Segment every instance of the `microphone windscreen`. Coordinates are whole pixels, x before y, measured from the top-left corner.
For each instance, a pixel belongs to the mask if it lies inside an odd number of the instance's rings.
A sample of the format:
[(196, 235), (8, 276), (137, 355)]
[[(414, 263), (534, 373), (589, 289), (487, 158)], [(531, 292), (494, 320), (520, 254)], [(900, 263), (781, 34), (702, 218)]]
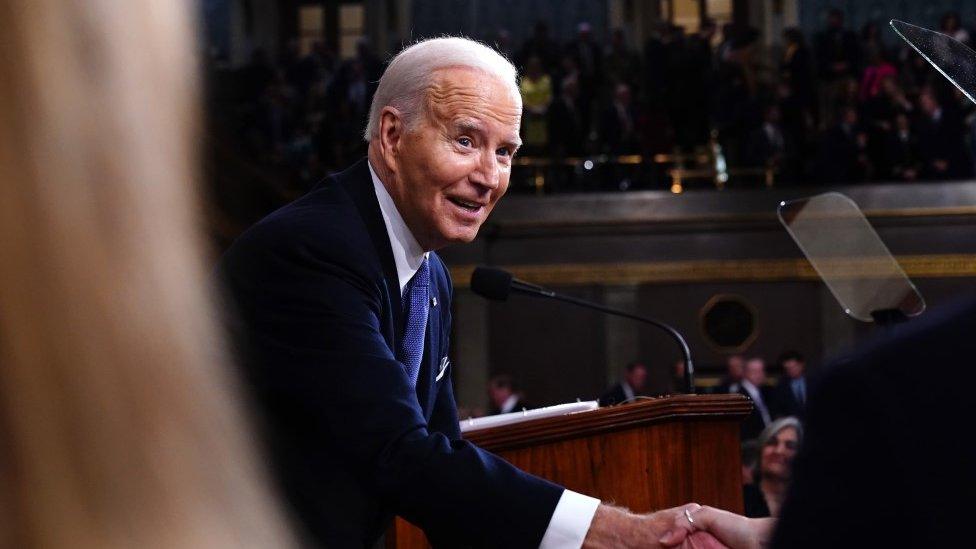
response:
[(506, 300), (510, 292), (512, 280), (512, 274), (504, 270), (491, 267), (480, 266), (476, 267), (472, 275), (470, 284), (472, 291), (481, 296), (491, 300), (502, 301)]

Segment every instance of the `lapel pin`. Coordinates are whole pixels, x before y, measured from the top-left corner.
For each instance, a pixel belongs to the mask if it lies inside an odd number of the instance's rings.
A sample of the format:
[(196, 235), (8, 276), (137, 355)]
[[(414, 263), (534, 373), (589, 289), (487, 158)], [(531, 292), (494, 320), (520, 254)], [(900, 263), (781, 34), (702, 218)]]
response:
[(436, 297), (432, 296), (431, 299), (431, 306), (433, 307), (437, 307), (438, 302)]

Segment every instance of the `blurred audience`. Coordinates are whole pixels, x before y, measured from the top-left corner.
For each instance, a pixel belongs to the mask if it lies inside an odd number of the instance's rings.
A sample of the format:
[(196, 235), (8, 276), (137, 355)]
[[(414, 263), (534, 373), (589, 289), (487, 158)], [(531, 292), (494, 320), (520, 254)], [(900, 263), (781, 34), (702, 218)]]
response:
[(521, 130), (523, 142), (522, 150), (526, 155), (537, 154), (543, 154), (547, 149), (549, 140), (548, 135), (547, 113), (552, 102), (553, 92), (551, 79), (549, 75), (544, 73), (541, 58), (534, 56), (527, 61), (526, 69), (520, 81), (519, 87), (523, 103), (523, 109)]
[[(733, 180), (739, 168), (769, 169), (777, 184), (850, 184), (872, 181), (915, 181), (966, 178), (973, 174), (976, 128), (973, 106), (907, 45), (884, 39), (885, 26), (869, 21), (858, 34), (847, 28), (843, 10), (831, 9), (824, 29), (808, 38), (796, 27), (784, 30), (773, 60), (760, 55), (758, 30), (726, 23), (718, 34), (716, 24), (707, 18), (693, 35), (668, 22), (657, 22), (640, 52), (631, 46), (624, 28), (603, 32), (586, 22), (578, 23), (574, 38), (563, 45), (553, 39), (547, 22), (537, 22), (530, 36), (519, 46), (505, 28), (484, 37), (498, 50), (513, 58), (521, 70), (524, 112), (522, 155), (556, 161), (545, 173), (549, 190), (568, 190), (645, 188), (669, 184), (664, 169), (650, 162), (655, 155), (666, 154), (659, 162), (685, 165), (721, 151)], [(363, 154), (363, 143), (359, 136), (382, 63), (363, 38), (352, 58), (342, 60), (322, 43), (312, 44), (303, 56), (294, 40), (275, 58), (257, 48), (246, 67), (212, 74), (218, 94), (211, 94), (210, 111), (223, 138), (234, 146), (242, 162), (271, 170), (280, 187), (303, 191), (329, 172), (342, 168)], [(566, 167), (563, 160), (610, 154), (611, 169), (595, 170)], [(946, 13), (941, 23), (942, 32), (968, 43), (971, 37), (956, 13)], [(513, 189), (534, 189), (538, 168), (515, 166)], [(646, 166), (614, 164), (615, 156), (640, 154)]]
[(773, 416), (777, 418), (787, 416), (802, 417), (807, 398), (807, 388), (806, 363), (803, 355), (794, 349), (782, 353), (778, 359), (777, 364), (783, 373), (779, 382), (772, 391), (772, 408)]
[(745, 360), (743, 356), (739, 354), (732, 354), (726, 360), (726, 373), (719, 383), (716, 387), (714, 392), (719, 393), (738, 393), (740, 388), (740, 384), (744, 374)]
[(739, 393), (745, 395), (753, 401), (753, 410), (741, 426), (740, 434), (743, 440), (756, 438), (772, 421), (772, 417), (769, 406), (772, 400), (769, 388), (765, 384), (766, 375), (765, 368), (765, 361), (760, 357), (752, 357), (745, 361), (743, 378), (740, 383)]
[(608, 390), (599, 400), (600, 406), (608, 406), (632, 401), (638, 396), (642, 395), (647, 385), (648, 371), (646, 365), (640, 362), (630, 362), (626, 367), (622, 379)]
[(788, 490), (792, 472), (793, 460), (802, 442), (802, 427), (800, 421), (793, 417), (784, 417), (773, 422), (764, 429), (757, 439), (758, 460), (752, 482), (743, 486), (744, 515), (751, 518), (778, 517)]
[(500, 374), (492, 377), (489, 381), (488, 387), (489, 405), (488, 415), (495, 415), (530, 409), (534, 407), (526, 402), (519, 391), (512, 376), (505, 374)]

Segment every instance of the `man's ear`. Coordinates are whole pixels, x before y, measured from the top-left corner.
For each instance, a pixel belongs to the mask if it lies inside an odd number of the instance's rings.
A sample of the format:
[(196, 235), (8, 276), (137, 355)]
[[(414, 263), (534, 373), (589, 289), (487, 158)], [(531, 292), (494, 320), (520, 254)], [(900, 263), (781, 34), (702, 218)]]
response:
[(390, 172), (397, 173), (398, 169), (398, 162), (401, 152), (401, 147), (405, 130), (403, 116), (396, 108), (389, 106), (385, 106), (380, 113), (379, 129), (380, 153)]

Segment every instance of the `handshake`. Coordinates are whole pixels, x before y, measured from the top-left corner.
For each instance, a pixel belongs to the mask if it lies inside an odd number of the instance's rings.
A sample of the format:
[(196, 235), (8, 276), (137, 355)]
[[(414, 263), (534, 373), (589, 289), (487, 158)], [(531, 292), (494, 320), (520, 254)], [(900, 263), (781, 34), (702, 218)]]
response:
[(754, 549), (768, 546), (775, 519), (752, 519), (718, 509), (692, 503), (678, 507), (642, 515), (638, 515), (617, 507), (602, 505), (598, 508), (583, 544), (584, 548), (674, 547), (700, 549), (722, 548), (741, 549)]

